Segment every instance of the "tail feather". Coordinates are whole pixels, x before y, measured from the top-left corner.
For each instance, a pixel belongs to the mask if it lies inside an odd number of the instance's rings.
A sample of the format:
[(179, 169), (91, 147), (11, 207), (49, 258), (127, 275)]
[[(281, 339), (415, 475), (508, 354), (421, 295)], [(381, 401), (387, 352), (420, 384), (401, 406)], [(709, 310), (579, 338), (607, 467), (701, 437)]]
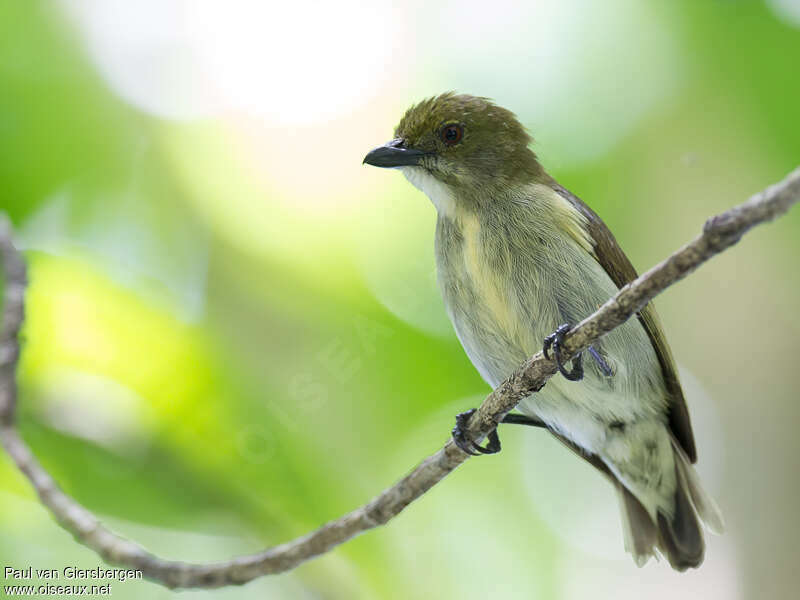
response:
[(679, 483), (689, 491), (689, 497), (699, 517), (712, 533), (719, 535), (723, 533), (725, 529), (724, 519), (720, 510), (715, 501), (706, 493), (701, 484), (698, 475), (690, 463), (688, 458), (679, 445), (673, 442), (673, 446)]
[(552, 432), (564, 444), (604, 474), (615, 484), (620, 500), (622, 522), (626, 550), (631, 553), (637, 565), (642, 567), (651, 556), (664, 555), (674, 568), (682, 571), (690, 567), (698, 567), (702, 562), (704, 555), (704, 543), (700, 520), (714, 533), (721, 533), (724, 529), (724, 522), (720, 511), (713, 499), (704, 491), (698, 477), (685, 453), (674, 439), (671, 441), (675, 476), (674, 510), (668, 515), (656, 510), (653, 517), (642, 503), (622, 482), (618, 475), (599, 456), (585, 452), (565, 436)]
[(705, 547), (702, 531), (694, 509), (688, 497), (676, 465), (676, 477), (677, 483), (674, 498), (674, 514), (670, 519), (660, 511), (657, 516), (659, 533), (658, 546), (660, 551), (665, 554), (670, 563), (676, 570), (683, 571), (690, 567), (696, 568), (703, 562)]
[(625, 548), (632, 554), (637, 565), (642, 566), (652, 556), (660, 554), (666, 557), (673, 568), (680, 571), (700, 566), (704, 558), (705, 546), (700, 520), (714, 533), (721, 533), (724, 528), (721, 512), (711, 497), (703, 490), (698, 477), (685, 454), (678, 445), (673, 443), (676, 483), (672, 515), (657, 511), (655, 521), (639, 500), (617, 480), (617, 488), (620, 495), (625, 535)]
[(642, 567), (654, 553), (654, 547), (657, 543), (658, 535), (654, 522), (644, 507), (623, 484), (616, 480), (617, 489), (620, 499), (620, 503), (625, 549), (632, 555), (638, 567)]

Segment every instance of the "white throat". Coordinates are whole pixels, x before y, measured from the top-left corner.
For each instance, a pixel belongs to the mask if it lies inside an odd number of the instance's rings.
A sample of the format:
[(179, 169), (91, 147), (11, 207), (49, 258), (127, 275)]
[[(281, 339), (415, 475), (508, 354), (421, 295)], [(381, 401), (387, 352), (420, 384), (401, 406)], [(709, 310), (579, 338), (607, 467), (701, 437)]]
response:
[(455, 213), (455, 201), (450, 187), (433, 176), (425, 168), (414, 166), (406, 166), (401, 169), (406, 178), (417, 188), (428, 196), (441, 216), (447, 216), (452, 217)]

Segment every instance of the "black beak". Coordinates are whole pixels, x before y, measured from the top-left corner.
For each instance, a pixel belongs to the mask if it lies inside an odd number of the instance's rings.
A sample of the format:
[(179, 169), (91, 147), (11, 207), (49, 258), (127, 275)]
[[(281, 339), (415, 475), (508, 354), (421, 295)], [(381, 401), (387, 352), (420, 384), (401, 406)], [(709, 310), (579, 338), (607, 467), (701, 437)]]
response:
[(420, 164), (420, 159), (428, 154), (419, 150), (406, 148), (402, 139), (395, 139), (382, 146), (376, 148), (369, 152), (365, 157), (362, 164), (369, 164), (374, 166), (386, 168), (408, 166), (416, 166)]

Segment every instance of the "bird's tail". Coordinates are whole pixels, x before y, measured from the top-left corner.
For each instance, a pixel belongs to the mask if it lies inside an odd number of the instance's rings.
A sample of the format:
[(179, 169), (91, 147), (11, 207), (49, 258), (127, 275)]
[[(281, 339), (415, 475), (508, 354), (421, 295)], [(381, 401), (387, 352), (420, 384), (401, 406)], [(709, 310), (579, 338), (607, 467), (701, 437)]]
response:
[(617, 488), (619, 493), (626, 549), (632, 554), (637, 564), (641, 566), (657, 552), (667, 558), (673, 568), (680, 571), (698, 567), (703, 561), (705, 546), (700, 520), (714, 533), (721, 533), (724, 528), (723, 518), (715, 502), (703, 489), (697, 475), (685, 454), (673, 440), (672, 444), (676, 482), (673, 514), (668, 515), (661, 511), (657, 511), (655, 520), (636, 497), (617, 479)]

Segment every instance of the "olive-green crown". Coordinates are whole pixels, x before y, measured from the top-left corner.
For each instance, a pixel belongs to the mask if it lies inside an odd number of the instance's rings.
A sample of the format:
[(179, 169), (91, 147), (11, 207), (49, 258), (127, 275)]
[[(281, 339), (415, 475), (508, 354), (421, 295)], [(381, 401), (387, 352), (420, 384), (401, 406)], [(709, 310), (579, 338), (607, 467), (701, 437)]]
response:
[[(426, 165), (436, 175), (454, 185), (461, 184), (473, 185), (490, 180), (503, 186), (521, 178), (527, 180), (538, 177), (542, 173), (542, 169), (529, 147), (532, 138), (512, 112), (495, 104), (487, 98), (448, 92), (424, 100), (409, 108), (395, 130), (395, 137), (403, 139), (407, 147), (433, 154), (437, 158)], [(447, 144), (440, 133), (449, 125), (458, 125), (463, 132), (462, 138), (455, 144)]]

